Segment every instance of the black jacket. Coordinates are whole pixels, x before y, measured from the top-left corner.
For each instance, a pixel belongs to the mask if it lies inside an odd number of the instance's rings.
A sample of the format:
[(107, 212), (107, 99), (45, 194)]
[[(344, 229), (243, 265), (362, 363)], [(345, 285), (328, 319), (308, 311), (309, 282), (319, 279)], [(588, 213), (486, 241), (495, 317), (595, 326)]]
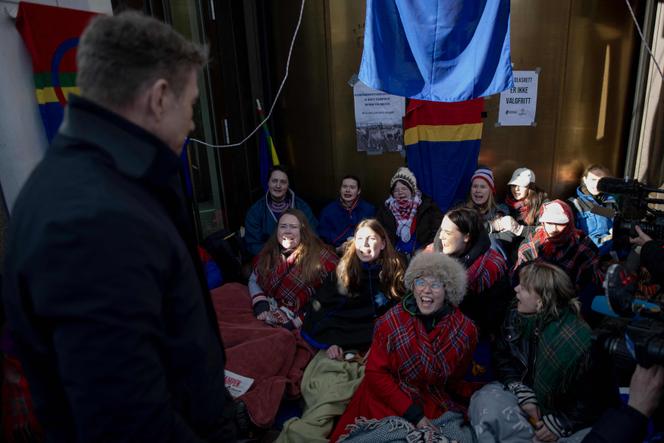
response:
[(188, 213), (179, 190), (178, 157), (156, 137), (124, 119), (80, 97), (71, 98), (61, 129), (42, 161), (29, 178), (16, 201), (10, 225), (3, 296), (8, 322), (29, 382), (38, 418), (45, 429), (47, 442), (217, 442), (234, 440), (233, 404), (224, 385), (225, 356), (191, 232)]
[[(422, 202), (416, 211), (415, 218), (416, 225), (415, 230), (415, 238), (419, 248), (424, 247), (432, 242), (435, 234), (440, 226), (443, 216), (436, 204), (429, 196), (422, 195)], [(396, 245), (397, 241), (396, 231), (397, 225), (395, 217), (387, 206), (384, 204), (379, 207), (376, 216), (377, 220), (383, 225), (387, 232), (393, 245)]]
[(371, 344), (373, 336), (374, 321), (392, 307), (393, 303), (387, 299), (387, 294), (380, 281), (380, 269), (375, 267), (362, 268), (359, 288), (350, 295), (341, 292), (337, 280), (336, 273), (331, 273), (312, 298), (307, 309), (302, 329), (302, 336), (315, 347), (325, 349), (332, 345), (337, 345), (346, 350), (353, 350), (366, 351)]
[(642, 248), (641, 253), (641, 264), (646, 267), (652, 276), (653, 280), (664, 286), (664, 241), (660, 240), (653, 240), (645, 243)]
[[(490, 285), (480, 292), (473, 291), (473, 282), (469, 281), (467, 292), (460, 306), (461, 311), (475, 322), (479, 329), (481, 335), (494, 337), (498, 336), (506, 314), (514, 297), (514, 291), (511, 286), (508, 273), (509, 269), (506, 263), (503, 272), (499, 272), (500, 268), (496, 262), (485, 262), (487, 267), (484, 271), (493, 276)], [(461, 262), (467, 270), (479, 260), (483, 260), (487, 254), (491, 253), (491, 241), (487, 229), (482, 229), (475, 243), (461, 257), (454, 257)], [(435, 235), (433, 242), (433, 251), (442, 253), (442, 243), (440, 239), (440, 227)]]
[(627, 405), (623, 405), (618, 408), (613, 408), (605, 412), (592, 428), (591, 432), (582, 440), (582, 443), (640, 443), (645, 440), (648, 423), (648, 418), (635, 409)]

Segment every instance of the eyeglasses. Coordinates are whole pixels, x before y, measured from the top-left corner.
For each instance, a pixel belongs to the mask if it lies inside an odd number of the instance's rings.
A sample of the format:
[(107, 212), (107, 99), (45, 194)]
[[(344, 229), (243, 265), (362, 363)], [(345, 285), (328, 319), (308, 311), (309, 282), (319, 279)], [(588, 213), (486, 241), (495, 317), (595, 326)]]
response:
[(421, 288), (427, 287), (430, 289), (435, 291), (443, 289), (443, 283), (437, 280), (431, 281), (429, 281), (423, 278), (418, 278), (414, 280), (414, 284), (416, 288), (423, 289)]

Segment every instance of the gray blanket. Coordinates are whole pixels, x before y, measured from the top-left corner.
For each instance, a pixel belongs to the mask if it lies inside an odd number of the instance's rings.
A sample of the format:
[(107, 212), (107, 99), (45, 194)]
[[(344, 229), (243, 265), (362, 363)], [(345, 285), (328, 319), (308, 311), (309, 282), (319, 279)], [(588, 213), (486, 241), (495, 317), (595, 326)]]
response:
[(435, 428), (428, 428), (418, 429), (412, 424), (403, 418), (394, 416), (384, 418), (379, 420), (359, 418), (354, 425), (349, 426), (349, 433), (338, 441), (346, 443), (395, 443), (399, 442), (416, 443), (448, 443), (455, 441), (462, 443), (475, 443), (476, 441), (472, 428), (465, 422), (462, 414), (454, 412), (447, 412), (440, 417), (431, 421)]

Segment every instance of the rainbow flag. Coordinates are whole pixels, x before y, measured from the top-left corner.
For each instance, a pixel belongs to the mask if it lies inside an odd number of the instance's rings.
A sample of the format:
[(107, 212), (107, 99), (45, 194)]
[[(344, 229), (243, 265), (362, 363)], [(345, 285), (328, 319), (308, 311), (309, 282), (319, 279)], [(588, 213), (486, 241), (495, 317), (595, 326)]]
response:
[(445, 211), (466, 198), (470, 185), (470, 180), (477, 166), (483, 126), (482, 115), (484, 108), (484, 99), (477, 99), (461, 102), (434, 102), (412, 99), (408, 101), (404, 122), (404, 136), (408, 165), (417, 178), (419, 188), (434, 199), (441, 210)]
[[(274, 142), (266, 122), (262, 126), (261, 134), (259, 134), (259, 158), (260, 176), (261, 184), (266, 192), (268, 189), (269, 172), (272, 167), (280, 164), (279, 159)], [(265, 119), (265, 115), (260, 100), (256, 99), (258, 117), (261, 121)]]
[(49, 143), (57, 132), (62, 120), (68, 94), (80, 92), (76, 86), (76, 66), (75, 57), (80, 35), (90, 20), (97, 14), (78, 10), (20, 2), (16, 22), (16, 26), (32, 58), (36, 96)]

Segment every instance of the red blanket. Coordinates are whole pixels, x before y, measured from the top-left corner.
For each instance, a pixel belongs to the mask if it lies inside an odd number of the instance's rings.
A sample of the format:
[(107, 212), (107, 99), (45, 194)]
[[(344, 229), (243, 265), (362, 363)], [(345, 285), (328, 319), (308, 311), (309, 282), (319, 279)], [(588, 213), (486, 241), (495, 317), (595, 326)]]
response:
[(298, 332), (292, 332), (280, 327), (272, 327), (255, 318), (251, 304), (251, 299), (246, 286), (231, 282), (211, 292), (227, 358), (226, 369), (255, 380), (249, 391), (239, 398), (246, 404), (249, 415), (255, 425), (266, 428), (271, 426), (284, 395), (292, 398), (300, 395), (300, 384), (304, 370), (313, 356), (313, 351), (300, 336)]

